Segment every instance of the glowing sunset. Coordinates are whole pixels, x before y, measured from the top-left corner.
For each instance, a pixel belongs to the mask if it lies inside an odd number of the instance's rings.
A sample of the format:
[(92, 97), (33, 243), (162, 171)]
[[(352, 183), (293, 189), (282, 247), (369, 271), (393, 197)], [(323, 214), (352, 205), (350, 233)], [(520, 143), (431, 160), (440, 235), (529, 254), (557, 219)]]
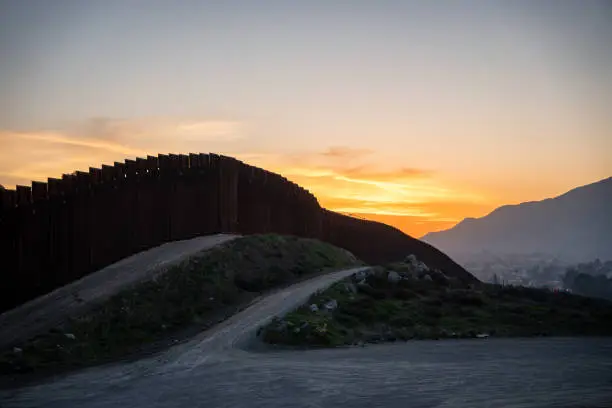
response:
[(203, 152), (218, 152), (279, 173), (313, 192), (325, 208), (389, 223), (414, 236), (452, 226), (464, 218), (483, 216), (499, 205), (546, 198), (611, 175), (612, 119), (606, 108), (612, 105), (612, 70), (610, 28), (595, 2), (583, 8), (569, 4), (492, 3), (476, 8), (420, 2), (390, 2), (383, 7), (373, 3), (347, 8), (322, 2), (299, 4), (264, 2), (257, 8), (248, 3), (153, 3), (144, 9), (134, 3), (111, 1), (89, 6), (74, 3), (60, 7), (42, 2), (35, 11), (18, 2), (4, 8), (0, 21), (0, 86), (0, 183), (8, 187), (145, 154)]
[(612, 1), (606, 0), (0, 0), (0, 407), (334, 407), (523, 407), (610, 407), (612, 386)]

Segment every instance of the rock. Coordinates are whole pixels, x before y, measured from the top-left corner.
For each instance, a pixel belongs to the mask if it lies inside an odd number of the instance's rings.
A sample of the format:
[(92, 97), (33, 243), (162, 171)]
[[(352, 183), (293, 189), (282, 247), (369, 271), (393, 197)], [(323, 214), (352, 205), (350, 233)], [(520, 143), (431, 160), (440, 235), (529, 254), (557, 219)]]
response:
[(477, 338), (488, 338), (489, 336), (489, 334), (485, 333), (479, 333), (481, 334), (477, 334), (476, 337)]
[(430, 275), (429, 274), (425, 274), (423, 277), (423, 280), (428, 281), (432, 281), (432, 279)]
[(354, 274), (355, 280), (360, 281), (365, 280), (369, 274), (369, 270), (360, 270)]
[(304, 321), (300, 327), (303, 330), (308, 329), (310, 326), (309, 322), (306, 321), (305, 323)]
[(411, 254), (405, 258), (405, 262), (407, 263), (411, 263), (412, 264), (417, 262), (417, 259), (415, 255)]
[(65, 333), (65, 337), (72, 340), (76, 340), (76, 336), (74, 334), (70, 333)]
[(316, 304), (311, 304), (309, 307), (312, 313), (313, 312), (317, 312), (319, 309), (318, 305)]
[(330, 299), (324, 306), (324, 308), (329, 311), (333, 311), (334, 310), (338, 307), (338, 303), (336, 299)]
[(360, 286), (368, 285), (366, 280), (364, 279), (360, 281), (356, 284)]
[(387, 278), (389, 282), (395, 283), (401, 280), (403, 278), (395, 271), (390, 271), (388, 274)]
[(420, 272), (427, 272), (430, 270), (428, 266), (423, 262), (418, 260), (415, 255), (411, 254), (412, 255), (408, 255), (405, 259), (405, 263), (406, 263), (410, 264), (415, 271)]
[(403, 280), (416, 280), (418, 279), (418, 275), (416, 272), (412, 271), (409, 271), (405, 272), (401, 272), (400, 275), (401, 276)]
[(419, 272), (428, 272), (429, 270), (428, 266), (424, 263), (419, 261), (415, 264), (413, 264), (413, 267)]
[(357, 288), (354, 284), (350, 283), (344, 285), (345, 289), (348, 293), (357, 293)]
[(300, 333), (301, 329), (300, 327), (295, 327), (297, 328), (294, 328), (293, 332), (297, 334), (298, 333)]
[(18, 347), (14, 347), (13, 349), (13, 353), (16, 354), (21, 354), (23, 353), (23, 349), (22, 349)]

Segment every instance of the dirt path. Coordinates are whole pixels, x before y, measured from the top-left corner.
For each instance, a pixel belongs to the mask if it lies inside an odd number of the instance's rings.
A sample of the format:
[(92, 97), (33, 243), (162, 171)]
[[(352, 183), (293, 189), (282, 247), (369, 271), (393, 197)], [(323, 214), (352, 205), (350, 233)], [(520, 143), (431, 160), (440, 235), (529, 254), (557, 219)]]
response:
[(281, 315), (304, 301), (312, 293), (359, 269), (352, 269), (320, 276), (291, 286), (264, 297), (245, 310), (212, 329), (161, 354), (133, 362), (108, 365), (85, 370), (29, 387), (10, 391), (0, 390), (0, 406), (8, 408), (123, 407), (150, 408), (214, 407), (237, 408), (335, 407), (368, 408), (372, 406), (430, 408), (455, 408), (500, 407), (531, 408), (574, 407), (597, 408), (608, 407), (612, 397), (610, 365), (612, 345), (608, 339), (512, 339), (421, 341), (376, 346), (300, 351), (254, 351), (249, 347), (257, 329), (275, 315)]
[[(140, 398), (137, 403), (134, 399), (134, 393), (144, 396), (154, 393), (154, 390), (165, 387), (164, 383), (171, 379), (178, 380), (187, 378), (194, 372), (207, 369), (208, 363), (216, 364), (239, 360), (249, 360), (255, 357), (247, 348), (256, 338), (257, 328), (271, 320), (276, 315), (283, 315), (304, 302), (315, 291), (326, 288), (334, 282), (367, 267), (360, 267), (334, 272), (313, 278), (282, 289), (263, 297), (246, 309), (211, 329), (200, 334), (189, 341), (171, 348), (163, 353), (132, 362), (112, 364), (88, 369), (42, 383), (11, 391), (0, 390), (0, 407), (3, 401), (9, 406), (14, 403), (18, 406), (51, 406), (55, 407), (74, 406), (122, 406), (147, 407), (146, 398)], [(186, 393), (196, 391), (200, 388), (191, 384), (182, 391)], [(100, 401), (99, 396), (112, 396), (112, 401), (105, 398)], [(177, 401), (176, 406), (190, 406)], [(118, 392), (121, 388), (128, 391), (124, 393)]]
[(103, 300), (134, 284), (150, 279), (157, 274), (195, 254), (238, 237), (239, 235), (219, 234), (180, 241), (171, 242), (131, 256), (47, 294), (33, 300), (0, 315), (0, 347), (24, 340), (63, 321), (66, 317), (81, 313), (94, 304)]

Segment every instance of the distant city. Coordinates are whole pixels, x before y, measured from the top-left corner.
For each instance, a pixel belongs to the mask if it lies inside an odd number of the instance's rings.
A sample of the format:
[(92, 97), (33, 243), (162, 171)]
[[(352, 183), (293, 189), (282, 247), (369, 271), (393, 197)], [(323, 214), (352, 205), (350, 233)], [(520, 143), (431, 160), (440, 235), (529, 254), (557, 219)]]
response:
[(537, 253), (531, 254), (510, 254), (504, 255), (483, 252), (455, 259), (470, 272), (480, 279), (486, 282), (508, 285), (517, 285), (529, 287), (539, 287), (553, 289), (568, 290), (582, 295), (612, 298), (612, 260), (604, 261), (597, 259), (591, 262), (577, 263), (570, 263), (562, 260), (555, 256)]

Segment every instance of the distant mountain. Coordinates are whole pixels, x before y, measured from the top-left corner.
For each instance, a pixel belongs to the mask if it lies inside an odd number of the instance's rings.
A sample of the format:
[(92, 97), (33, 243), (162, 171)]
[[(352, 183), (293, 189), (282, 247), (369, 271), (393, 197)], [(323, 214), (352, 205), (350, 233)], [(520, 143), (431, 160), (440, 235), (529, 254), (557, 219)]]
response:
[(537, 253), (554, 256), (569, 262), (588, 261), (598, 258), (602, 260), (612, 260), (612, 177), (574, 189), (560, 196), (539, 201), (503, 206), (498, 208), (486, 216), (478, 219), (467, 218), (452, 228), (444, 231), (429, 233), (420, 239), (453, 257), (465, 259), (468, 255), (484, 252), (495, 254), (532, 254)]

